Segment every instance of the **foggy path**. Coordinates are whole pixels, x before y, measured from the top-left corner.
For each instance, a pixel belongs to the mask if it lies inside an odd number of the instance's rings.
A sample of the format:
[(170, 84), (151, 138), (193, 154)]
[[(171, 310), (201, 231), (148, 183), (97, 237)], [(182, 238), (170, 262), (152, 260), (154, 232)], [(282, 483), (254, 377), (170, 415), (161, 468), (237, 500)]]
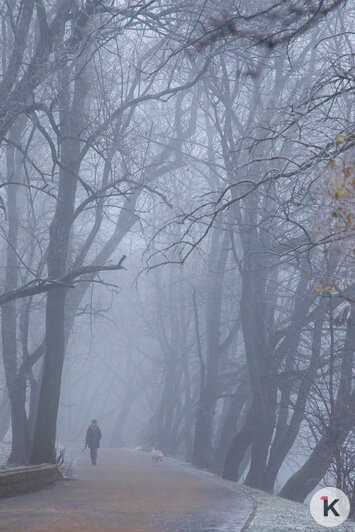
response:
[(152, 465), (150, 454), (122, 449), (100, 449), (97, 467), (90, 466), (89, 455), (77, 449), (74, 456), (78, 456), (79, 464), (76, 481), (60, 482), (46, 490), (0, 501), (0, 530), (8, 532), (13, 531), (63, 531), (80, 530), (84, 531), (157, 532), (197, 532), (201, 531), (218, 532), (239, 532), (252, 511), (252, 503), (245, 494), (226, 486), (218, 479), (168, 460), (157, 466)]

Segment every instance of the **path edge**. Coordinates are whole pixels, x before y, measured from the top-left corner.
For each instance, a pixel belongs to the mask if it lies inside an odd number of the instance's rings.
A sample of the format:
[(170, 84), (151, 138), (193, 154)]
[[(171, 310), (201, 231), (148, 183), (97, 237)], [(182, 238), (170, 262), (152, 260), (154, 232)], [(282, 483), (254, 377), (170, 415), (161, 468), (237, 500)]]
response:
[(258, 508), (258, 505), (256, 500), (248, 491), (243, 489), (238, 483), (228, 480), (224, 479), (220, 476), (208, 470), (194, 466), (191, 463), (180, 460), (173, 456), (169, 456), (168, 459), (176, 462), (180, 465), (187, 467), (191, 470), (196, 472), (205, 474), (207, 476), (213, 477), (221, 482), (221, 484), (226, 485), (233, 491), (238, 490), (250, 500), (253, 508), (248, 518), (242, 527), (240, 532), (247, 532), (250, 525), (254, 519)]
[(255, 517), (258, 507), (256, 499), (249, 493), (245, 491), (241, 490), (241, 491), (247, 495), (252, 502), (253, 506), (253, 509), (247, 520), (243, 526), (241, 530), (241, 532), (247, 532), (251, 524)]

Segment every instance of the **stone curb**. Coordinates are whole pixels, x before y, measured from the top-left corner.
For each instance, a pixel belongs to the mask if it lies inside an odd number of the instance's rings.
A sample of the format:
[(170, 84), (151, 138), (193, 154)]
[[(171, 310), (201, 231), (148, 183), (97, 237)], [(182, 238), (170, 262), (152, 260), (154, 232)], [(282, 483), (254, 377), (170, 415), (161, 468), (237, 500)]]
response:
[(4, 471), (0, 471), (0, 498), (3, 498), (20, 494), (44, 488), (55, 481), (57, 476), (57, 464), (39, 464), (41, 465), (31, 466), (13, 469), (8, 469)]

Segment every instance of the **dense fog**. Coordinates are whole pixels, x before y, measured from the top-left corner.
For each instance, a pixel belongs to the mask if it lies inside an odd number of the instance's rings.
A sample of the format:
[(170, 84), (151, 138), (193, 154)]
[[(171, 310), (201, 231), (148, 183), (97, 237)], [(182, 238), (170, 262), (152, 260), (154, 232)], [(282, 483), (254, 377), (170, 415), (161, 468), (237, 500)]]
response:
[(104, 447), (155, 448), (231, 480), (302, 502), (318, 485), (334, 484), (355, 501), (354, 450), (355, 399), (354, 210), (354, 16), (353, 2), (322, 0), (296, 2), (156, 0), (152, 2), (28, 0), (2, 3), (0, 110), (1, 321), (2, 355), (0, 366), (0, 440), (10, 444), (9, 463), (21, 464), (55, 462), (59, 449), (83, 441), (91, 419), (98, 419)]

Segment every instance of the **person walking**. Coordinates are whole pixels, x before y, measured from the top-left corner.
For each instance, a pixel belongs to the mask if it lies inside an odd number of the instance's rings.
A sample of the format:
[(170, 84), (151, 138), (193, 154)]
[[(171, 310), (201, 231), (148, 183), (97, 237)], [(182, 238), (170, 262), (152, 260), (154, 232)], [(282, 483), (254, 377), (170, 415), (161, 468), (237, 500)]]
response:
[(101, 431), (97, 423), (97, 420), (93, 419), (91, 423), (87, 430), (86, 437), (86, 441), (85, 448), (89, 446), (91, 461), (92, 465), (96, 465), (98, 448), (100, 447), (100, 442), (102, 435)]

